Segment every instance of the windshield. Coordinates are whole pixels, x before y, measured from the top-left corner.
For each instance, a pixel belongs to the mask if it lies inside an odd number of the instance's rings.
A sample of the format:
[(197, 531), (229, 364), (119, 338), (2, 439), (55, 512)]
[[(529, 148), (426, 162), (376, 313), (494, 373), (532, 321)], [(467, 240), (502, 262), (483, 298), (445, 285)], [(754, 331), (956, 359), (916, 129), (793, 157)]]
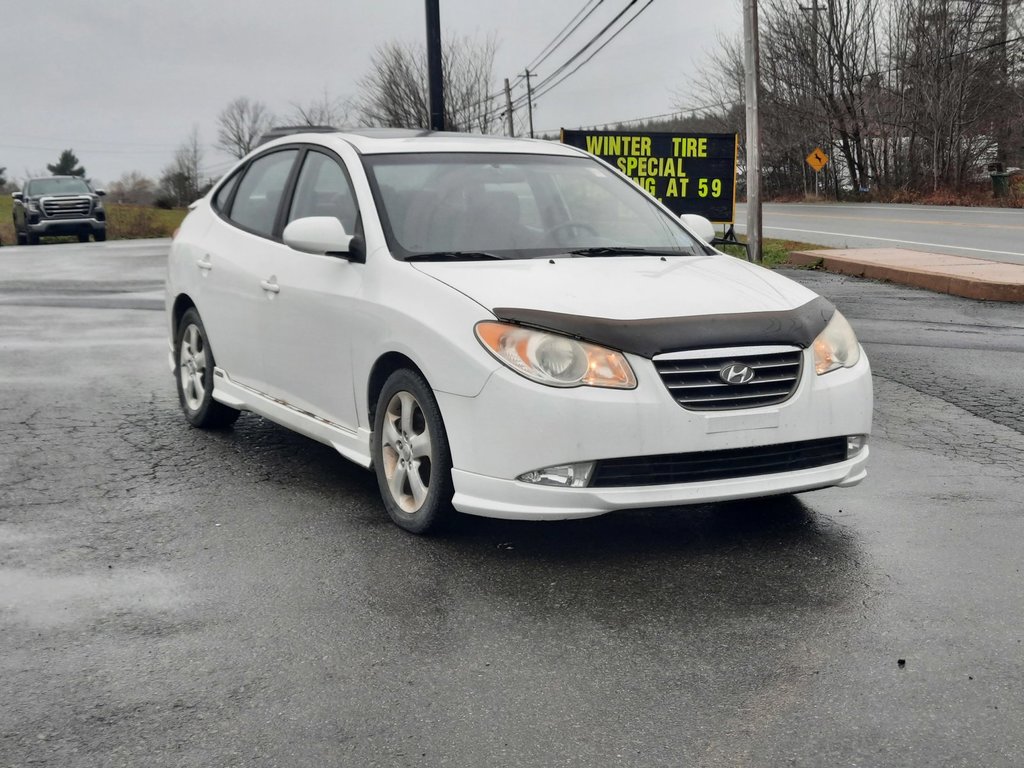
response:
[(705, 252), (674, 217), (659, 208), (637, 187), (591, 158), (517, 154), (451, 153), (365, 155), (364, 161), (378, 204), (391, 250), (399, 258), (531, 258), (561, 254), (588, 255), (618, 255), (624, 253), (693, 254)]
[(76, 178), (47, 178), (34, 180), (28, 183), (28, 195), (35, 196), (69, 194), (89, 194), (91, 190), (84, 180)]

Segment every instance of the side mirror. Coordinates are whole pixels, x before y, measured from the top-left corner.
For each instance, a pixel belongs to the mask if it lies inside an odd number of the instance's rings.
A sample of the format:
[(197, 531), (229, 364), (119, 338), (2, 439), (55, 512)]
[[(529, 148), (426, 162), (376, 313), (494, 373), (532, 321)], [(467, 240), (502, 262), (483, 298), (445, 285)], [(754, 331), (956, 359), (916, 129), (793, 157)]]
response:
[(95, 190), (94, 190), (96, 195), (101, 197), (106, 196), (107, 192), (103, 189), (97, 189)]
[(12, 192), (11, 195), (13, 199), (19, 201), (23, 201), (23, 193), (21, 192)]
[(685, 227), (693, 233), (709, 244), (716, 236), (714, 226), (709, 220), (702, 216), (695, 214), (682, 214), (680, 218)]
[(330, 216), (315, 216), (296, 219), (286, 226), (283, 233), (283, 239), (286, 245), (296, 250), (317, 255), (338, 255), (349, 259), (353, 237), (346, 232), (344, 227), (337, 218)]

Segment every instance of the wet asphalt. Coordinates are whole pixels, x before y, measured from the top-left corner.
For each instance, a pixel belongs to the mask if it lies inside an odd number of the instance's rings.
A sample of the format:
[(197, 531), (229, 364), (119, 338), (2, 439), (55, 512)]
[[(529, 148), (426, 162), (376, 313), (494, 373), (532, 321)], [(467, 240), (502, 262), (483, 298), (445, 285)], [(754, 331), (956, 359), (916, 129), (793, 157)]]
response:
[(0, 766), (1024, 766), (1024, 502), (1020, 501), (1024, 469), (1024, 318), (1018, 309), (815, 272), (787, 272), (837, 303), (859, 332), (875, 371), (876, 409), (869, 478), (860, 486), (772, 499), (623, 514), (565, 523), (514, 523), (466, 517), (444, 538), (415, 538), (387, 523), (372, 476), (319, 445), (248, 414), (226, 433), (190, 430), (180, 416), (169, 370), (160, 294), (166, 241), (2, 248), (0, 259)]

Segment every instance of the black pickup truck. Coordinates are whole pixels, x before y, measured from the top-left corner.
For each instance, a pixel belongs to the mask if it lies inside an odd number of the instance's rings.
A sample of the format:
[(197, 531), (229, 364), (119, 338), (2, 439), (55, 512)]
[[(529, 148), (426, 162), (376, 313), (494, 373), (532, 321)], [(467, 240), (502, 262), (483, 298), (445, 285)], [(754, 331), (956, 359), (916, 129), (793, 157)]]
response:
[(90, 235), (98, 242), (106, 240), (106, 212), (101, 198), (106, 194), (103, 190), (94, 190), (84, 179), (70, 176), (52, 176), (26, 180), (22, 191), (13, 193), (13, 223), (18, 244), (38, 245), (40, 237), (76, 235), (81, 243), (88, 241)]

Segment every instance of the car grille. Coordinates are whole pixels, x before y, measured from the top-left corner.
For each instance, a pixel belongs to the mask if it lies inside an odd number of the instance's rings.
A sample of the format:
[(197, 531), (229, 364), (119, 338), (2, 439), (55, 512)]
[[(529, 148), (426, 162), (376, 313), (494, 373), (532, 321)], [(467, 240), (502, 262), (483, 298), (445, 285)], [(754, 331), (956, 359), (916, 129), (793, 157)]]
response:
[(90, 197), (81, 197), (42, 198), (41, 203), (42, 210), (47, 218), (79, 218), (86, 217), (90, 214), (92, 202)]
[[(803, 356), (802, 349), (786, 348), (779, 351), (747, 352), (741, 351), (735, 354), (710, 357), (666, 355), (655, 358), (653, 362), (662, 380), (677, 403), (688, 410), (713, 411), (759, 407), (777, 404), (786, 400), (793, 394), (799, 381)], [(749, 366), (754, 375), (748, 383), (732, 384), (725, 382), (720, 375), (723, 370), (734, 364)]]
[(814, 440), (745, 448), (600, 460), (596, 464), (590, 487), (622, 487), (689, 483), (741, 478), (807, 469), (833, 464), (846, 460), (847, 437), (833, 437)]

